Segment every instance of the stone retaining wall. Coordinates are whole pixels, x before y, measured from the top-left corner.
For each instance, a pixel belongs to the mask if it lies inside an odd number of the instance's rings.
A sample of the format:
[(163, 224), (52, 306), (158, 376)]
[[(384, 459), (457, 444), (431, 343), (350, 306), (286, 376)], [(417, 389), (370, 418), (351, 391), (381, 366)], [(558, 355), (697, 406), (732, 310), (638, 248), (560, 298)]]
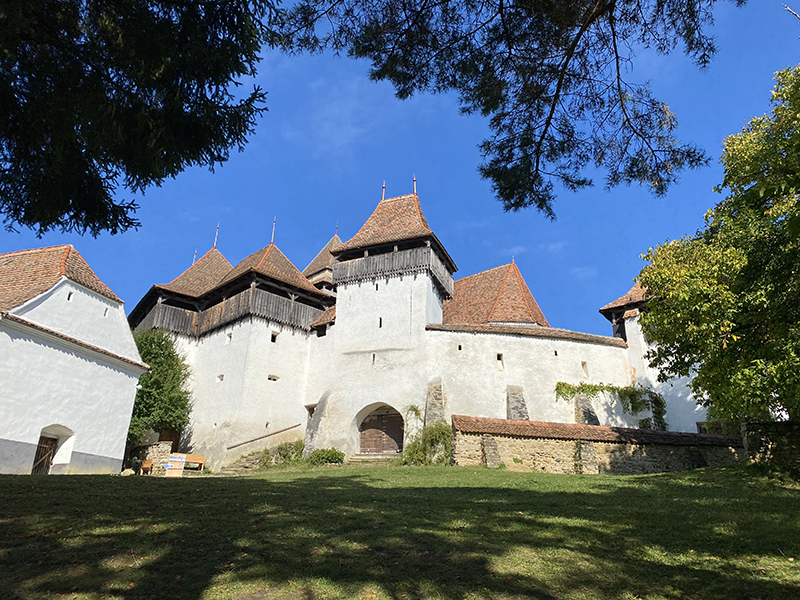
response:
[(742, 426), (745, 447), (748, 456), (754, 463), (771, 463), (784, 468), (795, 470), (800, 470), (800, 422), (786, 421), (788, 422), (760, 423), (749, 423)]
[[(454, 437), (452, 462), (457, 465), (467, 466), (486, 465), (492, 467), (521, 463), (532, 470), (551, 473), (618, 474), (638, 474), (685, 470), (708, 466), (722, 466), (736, 463), (746, 456), (739, 439), (695, 434), (672, 434), (661, 432), (657, 436), (628, 429), (558, 424), (558, 433), (573, 431), (576, 435), (571, 439), (556, 439), (535, 435), (511, 435), (498, 430), (498, 419), (474, 419), (465, 427), (454, 418)], [(545, 423), (526, 422), (532, 432), (539, 430), (552, 431)], [(622, 441), (597, 441), (603, 437), (613, 438), (614, 434)], [(491, 432), (482, 432), (481, 421), (492, 421), (485, 428)], [(647, 439), (659, 440), (651, 443)]]

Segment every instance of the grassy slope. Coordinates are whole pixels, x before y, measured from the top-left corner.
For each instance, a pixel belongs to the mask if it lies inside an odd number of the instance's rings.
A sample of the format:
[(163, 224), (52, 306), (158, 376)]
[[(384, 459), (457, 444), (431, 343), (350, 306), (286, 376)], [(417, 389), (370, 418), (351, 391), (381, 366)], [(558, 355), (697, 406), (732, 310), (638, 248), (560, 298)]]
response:
[(179, 599), (236, 598), (252, 600), (316, 598), (566, 598), (800, 598), (800, 488), (755, 476), (739, 468), (632, 477), (523, 474), (482, 469), (397, 467), (380, 469), (326, 469), (234, 479), (185, 479), (97, 477), (0, 477), (0, 598), (158, 598)]

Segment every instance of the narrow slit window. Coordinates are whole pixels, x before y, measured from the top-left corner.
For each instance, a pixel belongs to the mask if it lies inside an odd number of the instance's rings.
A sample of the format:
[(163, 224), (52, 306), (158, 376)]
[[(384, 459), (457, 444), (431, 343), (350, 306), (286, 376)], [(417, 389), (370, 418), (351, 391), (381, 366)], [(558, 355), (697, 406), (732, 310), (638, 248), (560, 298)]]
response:
[(71, 290), (67, 295), (67, 301), (70, 302), (71, 302), (73, 297), (73, 293)]
[(504, 369), (504, 361), (503, 354), (501, 353), (497, 353), (496, 357), (497, 365), (497, 370), (499, 371), (503, 371)]
[(554, 350), (554, 356), (556, 356), (557, 358), (558, 354), (557, 349), (555, 352)]
[(587, 362), (583, 361), (581, 362), (581, 366), (583, 377), (586, 380), (590, 379), (589, 378), (588, 367)]
[(375, 287), (376, 291), (380, 290), (379, 289), (379, 284), (377, 283), (376, 282)]
[(104, 310), (103, 317), (106, 318), (107, 318), (109, 310), (107, 306)]
[(280, 335), (276, 332), (272, 332), (271, 337), (271, 342), (273, 343), (277, 343), (278, 335)]
[(458, 351), (461, 351), (462, 350), (462, 346), (460, 343), (458, 346)]
[(226, 334), (225, 345), (230, 344), (232, 341), (232, 332), (230, 332)]
[(382, 317), (379, 317), (379, 328), (382, 328)]
[(376, 360), (376, 356), (373, 352), (372, 357), (372, 364), (374, 365)]

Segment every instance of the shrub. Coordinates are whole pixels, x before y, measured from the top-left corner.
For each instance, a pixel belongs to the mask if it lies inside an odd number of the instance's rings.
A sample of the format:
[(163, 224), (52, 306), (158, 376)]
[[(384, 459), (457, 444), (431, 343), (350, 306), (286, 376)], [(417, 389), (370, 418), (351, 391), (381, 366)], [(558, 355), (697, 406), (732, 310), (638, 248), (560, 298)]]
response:
[(328, 464), (343, 464), (346, 455), (342, 452), (334, 448), (329, 449), (319, 449), (314, 451), (308, 456), (307, 461), (310, 464), (316, 466)]
[(451, 459), (452, 441), (452, 430), (450, 426), (444, 423), (436, 423), (424, 427), (418, 436), (405, 445), (402, 455), (402, 464), (407, 465), (448, 465)]
[(268, 467), (276, 465), (286, 465), (302, 463), (302, 455), (304, 448), (304, 442), (301, 440), (294, 442), (285, 442), (269, 450), (265, 450), (260, 458), (259, 463), (259, 467)]

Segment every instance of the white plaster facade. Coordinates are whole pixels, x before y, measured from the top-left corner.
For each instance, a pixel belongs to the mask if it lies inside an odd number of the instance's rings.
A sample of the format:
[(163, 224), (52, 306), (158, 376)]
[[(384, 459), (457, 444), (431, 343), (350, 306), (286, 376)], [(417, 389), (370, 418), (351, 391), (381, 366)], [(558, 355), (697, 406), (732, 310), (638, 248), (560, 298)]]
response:
[[(644, 358), (646, 343), (634, 315), (626, 321), (627, 343), (616, 338), (569, 332), (528, 320), (466, 325), (447, 321), (443, 306), (452, 293), (454, 265), (427, 225), (415, 195), (382, 201), (369, 221), (353, 239), (341, 245), (329, 243), (333, 255), (323, 271), (320, 256), (314, 259), (315, 273), (304, 272), (312, 282), (326, 274), (326, 288), (336, 295), (309, 296), (306, 304), (316, 306), (317, 321), (293, 324), (252, 315), (254, 309), (239, 309), (242, 315), (206, 333), (176, 325), (171, 327), (193, 371), (191, 424), (183, 440), (192, 452), (204, 454), (213, 470), (245, 454), (286, 441), (306, 439), (306, 450), (335, 447), (349, 455), (360, 453), (362, 423), (376, 409), (390, 407), (403, 417), (406, 439), (431, 418), (429, 406), (432, 386), (444, 396), (436, 419), (448, 421), (453, 414), (507, 419), (511, 389), (521, 391), (530, 420), (574, 423), (576, 412), (571, 402), (556, 400), (555, 383), (603, 383), (624, 386), (636, 382), (660, 390), (667, 398), (667, 419), (671, 430), (696, 432), (696, 422), (705, 420), (683, 383), (659, 384)], [(269, 246), (255, 268), (244, 269), (246, 260), (255, 265), (259, 256), (249, 257), (231, 271), (252, 278), (224, 290), (203, 275), (203, 263), (167, 285), (154, 287), (131, 314), (132, 326), (165, 326), (194, 319), (195, 306), (210, 311), (233, 295), (264, 287), (264, 293), (295, 299), (295, 292), (277, 289), (293, 277), (263, 268)], [(645, 415), (626, 415), (617, 401), (607, 395), (590, 400), (599, 424), (634, 428)], [(519, 276), (523, 289), (515, 298), (520, 307), (534, 300)], [(393, 215), (380, 217), (381, 206), (396, 201)], [(170, 315), (157, 313), (162, 302), (173, 305)], [(277, 436), (262, 437), (292, 427)], [(335, 301), (335, 317), (328, 315)], [(221, 279), (233, 286), (230, 276)]]
[[(0, 387), (3, 391), (0, 401), (0, 473), (30, 474), (42, 439), (55, 440), (55, 455), (40, 466), (44, 473), (119, 473), (124, 455), (126, 438), (139, 376), (148, 369), (141, 361), (128, 325), (122, 302), (98, 280), (72, 247), (62, 246), (0, 256), (0, 278), (4, 292), (0, 296)], [(38, 286), (27, 286), (31, 272), (39, 273)], [(71, 265), (78, 269), (75, 275), (82, 283), (71, 280)], [(48, 279), (56, 282), (48, 287)]]

